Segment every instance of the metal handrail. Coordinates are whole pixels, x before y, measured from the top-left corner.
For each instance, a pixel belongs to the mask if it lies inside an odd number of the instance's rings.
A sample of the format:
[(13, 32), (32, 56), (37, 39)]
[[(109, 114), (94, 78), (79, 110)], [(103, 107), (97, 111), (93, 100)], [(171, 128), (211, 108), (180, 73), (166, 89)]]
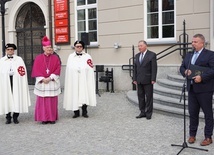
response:
[[(157, 54), (158, 58), (156, 59), (159, 60), (175, 52), (176, 51), (181, 50), (179, 51), (184, 50), (190, 50), (193, 48), (187, 47), (181, 47), (182, 44), (183, 45), (188, 45), (192, 43), (177, 43), (169, 47), (158, 53)], [(134, 77), (132, 76), (132, 72), (134, 69), (134, 64), (133, 66), (134, 62), (134, 54), (133, 57), (129, 59), (129, 64), (127, 65), (122, 65), (122, 70), (128, 70), (129, 72), (130, 77)], [(181, 46), (179, 47), (177, 48), (168, 52), (168, 50), (172, 49), (173, 47), (177, 47), (175, 46)], [(181, 53), (180, 51), (180, 55), (183, 56)], [(161, 55), (162, 53), (162, 55), (163, 56), (158, 56)], [(132, 63), (133, 61), (133, 65)], [(169, 53), (166, 53), (167, 52)]]
[[(178, 45), (188, 45), (192, 43), (177, 43), (173, 45), (158, 53), (156, 54), (159, 55), (172, 48)], [(184, 48), (180, 48), (183, 49), (184, 49)], [(185, 48), (185, 49), (186, 49), (187, 48)]]
[[(175, 44), (169, 47), (158, 53), (157, 54), (158, 58), (156, 59), (159, 60), (173, 53), (178, 50), (180, 51), (180, 55), (183, 59), (185, 57), (188, 50), (192, 49), (193, 48), (189, 48), (188, 45), (192, 44), (188, 42), (188, 38), (189, 38), (188, 34), (186, 34), (185, 21), (184, 19), (183, 24), (183, 32), (180, 36), (179, 34), (179, 42), (178, 42)], [(134, 63), (135, 59), (134, 50), (134, 44), (132, 47), (132, 58), (129, 59), (129, 65), (122, 65), (122, 70), (128, 70), (130, 75), (130, 78), (131, 76), (133, 80), (134, 68)], [(133, 84), (133, 90), (136, 90), (136, 85)], [(179, 46), (178, 48), (172, 49), (173, 47), (177, 47), (175, 46)], [(170, 51), (168, 52), (168, 50), (172, 50)], [(162, 55), (163, 56), (158, 56), (161, 55), (162, 53)], [(132, 64), (131, 62), (132, 59)], [(168, 53), (166, 53), (167, 51)]]
[[(193, 48), (187, 47), (179, 47), (167, 53), (165, 52), (168, 52), (166, 51), (178, 45), (181, 45), (185, 43), (180, 43), (182, 44), (178, 43), (180, 44), (175, 44), (164, 50), (158, 53), (157, 52), (157, 56), (161, 54), (166, 53), (166, 54), (163, 55), (157, 58), (157, 60), (159, 60), (175, 52), (176, 51), (181, 50), (179, 51), (184, 50), (190, 50)], [(183, 58), (183, 56), (180, 51), (180, 54)], [(186, 43), (187, 45), (192, 43)]]

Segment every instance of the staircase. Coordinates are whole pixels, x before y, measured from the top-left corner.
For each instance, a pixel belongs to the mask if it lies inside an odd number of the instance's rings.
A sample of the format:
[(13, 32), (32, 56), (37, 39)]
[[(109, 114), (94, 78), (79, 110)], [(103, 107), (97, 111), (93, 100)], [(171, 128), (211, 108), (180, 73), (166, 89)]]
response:
[[(157, 79), (157, 83), (154, 86), (154, 109), (161, 112), (168, 113), (170, 114), (180, 116), (178, 115), (183, 115), (184, 111), (184, 95), (182, 89), (183, 89), (184, 81), (185, 80), (182, 76), (177, 74), (178, 75), (173, 74), (175, 75), (167, 75), (167, 78), (165, 79)], [(187, 108), (188, 102), (188, 94), (186, 90), (186, 102), (185, 100), (186, 108), (186, 113), (188, 116), (188, 106)]]
[[(155, 85), (154, 86), (154, 110), (162, 113), (169, 114), (176, 116), (183, 116), (184, 112), (184, 95), (182, 89), (183, 89), (184, 81), (185, 80), (181, 75), (177, 74), (178, 75), (172, 74), (171, 75), (167, 75), (167, 78), (163, 79), (157, 79), (157, 81)], [(127, 94), (127, 98), (132, 102), (138, 104), (137, 94), (136, 91), (129, 91)], [(189, 116), (188, 109), (188, 94), (186, 90), (186, 103), (185, 101), (186, 107), (186, 115)], [(204, 118), (204, 116), (202, 112), (200, 112), (200, 118)]]

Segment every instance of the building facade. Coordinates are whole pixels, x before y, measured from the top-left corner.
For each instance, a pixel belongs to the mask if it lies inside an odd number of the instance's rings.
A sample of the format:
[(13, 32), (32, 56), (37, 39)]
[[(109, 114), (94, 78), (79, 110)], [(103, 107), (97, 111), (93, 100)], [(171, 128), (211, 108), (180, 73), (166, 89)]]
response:
[[(213, 0), (145, 0), (133, 0), (131, 1), (117, 0), (37, 0), (13, 0), (5, 3), (6, 12), (5, 15), (5, 43), (15, 43), (18, 47), (17, 54), (23, 58), (27, 66), (29, 77), (29, 84), (33, 84), (34, 80), (30, 78), (31, 69), (35, 56), (41, 52), (41, 38), (45, 35), (49, 36), (53, 43), (53, 47), (60, 56), (62, 61), (62, 69), (61, 81), (64, 86), (64, 72), (67, 60), (69, 54), (73, 52), (73, 43), (77, 40), (88, 39), (87, 51), (92, 57), (95, 65), (103, 65), (107, 68), (114, 70), (114, 86), (116, 90), (127, 90), (132, 89), (132, 80), (128, 70), (123, 70), (121, 66), (126, 65), (132, 62), (133, 50), (135, 55), (138, 51), (137, 46), (139, 40), (146, 40), (150, 50), (158, 53), (179, 42), (183, 42), (185, 37), (186, 42), (190, 42), (193, 35), (197, 33), (203, 33), (206, 39), (208, 49), (214, 50), (214, 25), (213, 21), (214, 15), (214, 4)], [(182, 60), (181, 51), (177, 50), (158, 61), (158, 77), (164, 76), (169, 72), (177, 72), (178, 68)], [(185, 32), (187, 35), (183, 38), (184, 26), (185, 22)], [(105, 85), (101, 83), (99, 87), (105, 89)], [(2, 31), (2, 20), (0, 20)], [(0, 55), (1, 56), (4, 54), (3, 50)], [(1, 50), (3, 45), (0, 43)]]

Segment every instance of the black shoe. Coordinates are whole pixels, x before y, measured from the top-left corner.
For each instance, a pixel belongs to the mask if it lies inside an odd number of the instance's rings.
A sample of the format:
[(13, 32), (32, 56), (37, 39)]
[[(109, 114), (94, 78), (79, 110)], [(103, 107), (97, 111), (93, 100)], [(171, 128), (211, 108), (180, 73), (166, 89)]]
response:
[(48, 121), (42, 121), (42, 123), (43, 125), (48, 124)]
[(145, 114), (141, 114), (138, 116), (136, 116), (137, 120), (139, 118), (147, 117), (146, 116)]
[(152, 119), (150, 118), (152, 117), (147, 115), (146, 118), (148, 120)]
[(18, 119), (14, 119), (14, 124), (19, 124), (19, 123)]
[(73, 118), (76, 118), (80, 116), (80, 111), (78, 110), (76, 110), (75, 109)]
[(57, 122), (53, 121), (48, 122), (51, 124), (55, 124)]
[(73, 118), (75, 118), (79, 117), (79, 115), (74, 115)]
[(6, 124), (11, 124), (11, 120), (9, 119), (7, 119), (5, 123)]
[(86, 118), (90, 117), (87, 115), (87, 105), (85, 103), (82, 107), (82, 116)]
[(81, 115), (86, 118), (90, 117), (86, 114)]
[(11, 113), (10, 111), (7, 115), (6, 113), (6, 120), (5, 124), (11, 124), (11, 118), (12, 120)]

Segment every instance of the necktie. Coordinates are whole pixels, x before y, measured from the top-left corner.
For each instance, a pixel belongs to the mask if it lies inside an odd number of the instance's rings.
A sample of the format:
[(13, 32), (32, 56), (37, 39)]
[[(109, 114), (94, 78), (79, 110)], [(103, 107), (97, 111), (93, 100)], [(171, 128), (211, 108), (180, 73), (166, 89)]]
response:
[(141, 53), (139, 59), (140, 64), (142, 64), (144, 55), (145, 54)]
[(194, 54), (191, 61), (191, 64), (195, 64), (196, 61), (199, 55), (199, 52), (194, 52)]
[(78, 53), (76, 52), (77, 57), (78, 56), (82, 56), (82, 53)]
[(13, 59), (13, 56), (7, 55), (8, 59)]

